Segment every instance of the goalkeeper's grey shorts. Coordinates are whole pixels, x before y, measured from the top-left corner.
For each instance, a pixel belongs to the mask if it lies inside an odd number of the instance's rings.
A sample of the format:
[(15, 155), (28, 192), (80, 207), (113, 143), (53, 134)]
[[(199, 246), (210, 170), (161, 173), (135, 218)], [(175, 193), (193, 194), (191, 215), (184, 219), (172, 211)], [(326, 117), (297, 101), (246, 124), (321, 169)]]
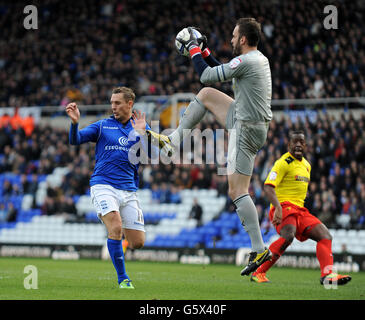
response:
[(229, 133), (227, 164), (227, 174), (232, 174), (235, 172), (246, 175), (251, 176), (253, 172), (255, 158), (258, 151), (262, 148), (265, 143), (269, 126), (269, 121), (255, 121), (257, 122), (238, 120), (235, 117), (235, 102), (233, 101), (227, 113), (226, 122), (226, 128)]

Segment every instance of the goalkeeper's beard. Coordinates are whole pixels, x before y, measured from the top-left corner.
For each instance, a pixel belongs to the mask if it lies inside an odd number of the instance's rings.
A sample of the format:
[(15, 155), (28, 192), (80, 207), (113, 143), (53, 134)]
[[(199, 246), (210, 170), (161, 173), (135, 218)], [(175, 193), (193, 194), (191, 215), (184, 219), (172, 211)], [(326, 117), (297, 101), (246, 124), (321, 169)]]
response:
[(238, 41), (231, 47), (233, 47), (232, 52), (234, 57), (241, 55), (242, 50), (239, 44), (239, 41)]

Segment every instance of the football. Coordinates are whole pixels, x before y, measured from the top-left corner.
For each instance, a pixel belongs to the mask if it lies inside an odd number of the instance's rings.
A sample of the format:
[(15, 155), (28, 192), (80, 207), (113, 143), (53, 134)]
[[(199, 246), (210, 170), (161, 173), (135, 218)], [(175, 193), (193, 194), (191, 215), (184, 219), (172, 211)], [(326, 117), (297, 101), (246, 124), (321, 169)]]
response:
[[(189, 52), (185, 47), (178, 39), (188, 40), (190, 37), (189, 31), (188, 28), (184, 28), (178, 33), (175, 39), (175, 45), (177, 50), (181, 55), (189, 57)], [(199, 31), (194, 28), (192, 28), (195, 36), (198, 40), (199, 45), (202, 50), (203, 44), (203, 39), (202, 35)]]

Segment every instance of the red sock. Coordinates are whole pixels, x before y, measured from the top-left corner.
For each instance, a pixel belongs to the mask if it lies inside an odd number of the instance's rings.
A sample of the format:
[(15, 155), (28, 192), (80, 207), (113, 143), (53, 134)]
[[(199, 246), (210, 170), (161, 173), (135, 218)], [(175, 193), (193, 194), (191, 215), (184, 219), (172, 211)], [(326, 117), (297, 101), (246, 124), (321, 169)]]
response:
[(271, 268), (284, 252), (290, 243), (288, 243), (286, 239), (282, 237), (280, 237), (280, 238), (272, 243), (269, 248), (272, 253), (272, 259), (269, 261), (264, 262), (255, 272), (256, 273), (265, 273)]
[(332, 246), (332, 241), (329, 239), (323, 239), (317, 242), (316, 251), (317, 257), (320, 264), (321, 273), (321, 277), (322, 277), (332, 272), (333, 263)]

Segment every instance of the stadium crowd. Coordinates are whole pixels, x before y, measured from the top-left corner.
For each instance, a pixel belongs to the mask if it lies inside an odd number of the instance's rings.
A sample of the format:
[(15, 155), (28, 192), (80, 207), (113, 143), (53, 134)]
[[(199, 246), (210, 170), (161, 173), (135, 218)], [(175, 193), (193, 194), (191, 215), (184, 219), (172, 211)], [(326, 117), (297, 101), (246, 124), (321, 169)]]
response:
[[(272, 70), (274, 99), (291, 98), (342, 97), (365, 96), (365, 60), (364, 7), (361, 1), (331, 1), (338, 9), (338, 29), (325, 29), (323, 25), (325, 1), (302, 0), (264, 1), (202, 0), (198, 1), (186, 0), (183, 7), (189, 8), (185, 14), (181, 15), (181, 7), (168, 0), (155, 1), (143, 0), (139, 1), (95, 0), (71, 1), (32, 1), (38, 10), (38, 30), (26, 30), (20, 22), (25, 18), (23, 10), (28, 3), (23, 1), (5, 2), (0, 5), (0, 26), (2, 33), (0, 44), (0, 107), (17, 106), (65, 105), (71, 100), (86, 104), (106, 104), (110, 95), (110, 88), (119, 85), (125, 85), (134, 88), (138, 96), (149, 95), (173, 94), (179, 92), (196, 92), (201, 86), (188, 59), (177, 55), (174, 48), (174, 38), (179, 30), (188, 25), (199, 26), (208, 37), (210, 47), (218, 59), (225, 62), (232, 58), (230, 41), (235, 19), (249, 14), (256, 17), (262, 24), (263, 38), (259, 48), (270, 60)], [(216, 84), (219, 89), (231, 93), (230, 84)]]
[[(119, 1), (115, 0), (65, 1), (48, 0), (32, 2), (38, 9), (38, 30), (26, 30), (19, 21), (23, 21), (26, 2), (4, 2), (0, 4), (0, 25), (3, 35), (0, 41), (0, 107), (66, 105), (70, 100), (84, 104), (105, 104), (109, 102), (111, 88), (123, 84), (134, 89), (138, 97), (144, 95), (168, 95), (180, 92), (197, 92), (201, 85), (188, 59), (177, 55), (174, 46), (174, 37), (180, 29), (188, 25), (199, 26), (208, 37), (208, 44), (217, 58), (223, 62), (231, 60), (231, 34), (236, 18), (248, 15), (254, 16), (262, 23), (263, 39), (258, 48), (270, 59), (273, 82), (273, 99), (365, 96), (365, 61), (364, 6), (358, 1), (333, 1), (339, 12), (339, 29), (326, 30), (323, 25), (325, 1), (249, 1), (215, 0), (185, 1), (184, 6), (189, 8), (189, 14), (181, 15), (180, 7), (168, 0), (154, 1)], [(257, 157), (250, 191), (263, 221), (269, 204), (262, 188), (264, 180), (275, 160), (286, 151), (288, 130), (301, 126), (305, 128), (308, 144), (307, 158), (312, 163), (312, 177), (306, 206), (329, 226), (339, 227), (338, 216), (350, 217), (348, 227), (365, 228), (365, 117), (356, 120), (347, 114), (335, 120), (326, 115), (314, 122), (305, 119), (301, 124), (284, 119), (274, 119), (271, 123), (267, 142)], [(31, 118), (23, 121), (4, 115), (0, 118), (0, 175), (11, 171), (21, 177), (19, 183), (13, 183), (5, 179), (0, 186), (0, 220), (16, 221), (16, 210), (9, 199), (24, 194), (35, 195), (41, 177), (52, 173), (56, 167), (68, 167), (69, 171), (59, 188), (48, 186), (45, 200), (41, 207), (43, 214), (76, 214), (75, 205), (78, 196), (89, 193), (88, 185), (93, 166), (94, 152), (93, 145), (87, 144), (76, 147), (68, 145), (68, 130), (36, 126)], [(140, 166), (140, 188), (151, 188), (154, 202), (181, 203), (179, 191), (185, 188), (213, 188), (218, 190), (218, 195), (227, 195), (227, 176), (217, 174), (217, 164), (180, 164), (154, 165)], [(202, 130), (209, 128), (215, 129), (221, 127), (209, 117), (199, 125)], [(214, 86), (228, 94), (232, 93), (231, 83), (221, 83)], [(227, 198), (226, 211), (235, 211), (231, 201)], [(207, 152), (202, 148), (203, 160)]]
[[(267, 142), (257, 156), (250, 191), (256, 205), (262, 222), (267, 215), (269, 205), (263, 189), (263, 183), (275, 160), (287, 151), (288, 137), (289, 130), (303, 128), (307, 136), (308, 149), (306, 156), (312, 166), (310, 188), (305, 206), (330, 227), (341, 227), (337, 217), (347, 216), (349, 221), (344, 227), (365, 228), (365, 114), (358, 120), (350, 114), (342, 114), (338, 120), (327, 114), (321, 114), (316, 121), (312, 122), (308, 119), (293, 121), (285, 117), (275, 119), (271, 122)], [(23, 128), (13, 129), (9, 126), (0, 130), (1, 141), (6, 141), (0, 159), (0, 174), (10, 172), (20, 175), (20, 183), (12, 185), (6, 178), (0, 187), (2, 203), (6, 204), (9, 197), (29, 193), (35, 196), (40, 176), (50, 174), (56, 167), (68, 167), (68, 171), (59, 187), (55, 188), (48, 186), (46, 198), (41, 208), (43, 214), (76, 214), (75, 202), (78, 196), (89, 193), (89, 180), (92, 173), (94, 157), (94, 149), (92, 144), (84, 144), (77, 147), (68, 145), (68, 130), (36, 126), (30, 137), (26, 138)], [(179, 192), (184, 189), (215, 188), (219, 194), (227, 197), (227, 176), (217, 174), (218, 164), (162, 164), (148, 164), (140, 166), (140, 187), (152, 189), (152, 202), (163, 203), (181, 203), (181, 198)], [(200, 125), (201, 130), (218, 125), (211, 122), (211, 118), (206, 117)], [(234, 212), (234, 207), (228, 197), (224, 211)], [(206, 153), (202, 147), (202, 159), (205, 159)]]

